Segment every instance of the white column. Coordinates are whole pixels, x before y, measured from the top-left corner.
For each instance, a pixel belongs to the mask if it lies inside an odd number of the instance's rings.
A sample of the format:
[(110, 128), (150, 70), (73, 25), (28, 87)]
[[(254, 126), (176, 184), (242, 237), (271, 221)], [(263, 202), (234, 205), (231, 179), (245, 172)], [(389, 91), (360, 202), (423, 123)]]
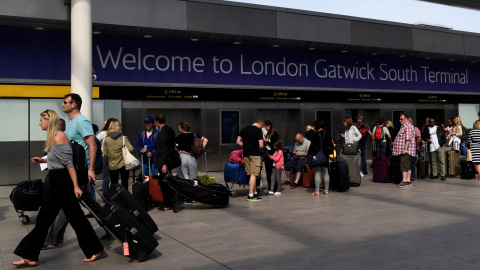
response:
[(82, 99), (81, 113), (85, 115), (92, 122), (92, 30), (91, 7), (91, 0), (72, 0), (71, 3), (71, 86), (72, 92), (80, 95)]

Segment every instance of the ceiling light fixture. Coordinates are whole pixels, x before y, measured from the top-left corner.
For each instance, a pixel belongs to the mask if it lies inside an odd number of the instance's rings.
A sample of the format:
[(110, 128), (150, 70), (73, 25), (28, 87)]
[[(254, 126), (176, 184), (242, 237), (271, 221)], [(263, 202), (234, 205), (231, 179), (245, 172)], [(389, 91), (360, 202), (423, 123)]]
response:
[(36, 27), (33, 29), (38, 30), (45, 30), (45, 28), (43, 27)]
[(340, 52), (344, 53), (348, 53), (348, 50), (343, 50)]
[(237, 41), (232, 44), (238, 45), (243, 44), (241, 42)]
[(147, 38), (152, 38), (154, 36), (150, 35), (145, 35), (142, 37)]
[(277, 48), (281, 46), (277, 44), (276, 44), (271, 47)]
[(317, 48), (311, 47), (307, 49), (311, 51), (316, 50), (316, 49)]
[(99, 31), (93, 31), (92, 34), (97, 35), (101, 34), (103, 32)]
[(192, 38), (191, 40), (192, 42), (196, 42), (200, 40), (196, 38)]

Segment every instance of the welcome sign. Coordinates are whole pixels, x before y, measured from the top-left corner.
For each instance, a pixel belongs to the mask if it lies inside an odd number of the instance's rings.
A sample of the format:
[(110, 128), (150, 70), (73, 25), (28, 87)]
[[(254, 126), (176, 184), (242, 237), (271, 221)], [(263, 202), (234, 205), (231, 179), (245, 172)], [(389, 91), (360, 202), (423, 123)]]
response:
[[(463, 92), (478, 92), (480, 84), (480, 65), (467, 62), (455, 62), (348, 53), (277, 48), (195, 42), (184, 42), (147, 39), (94, 36), (92, 49), (93, 65), (99, 82), (156, 83), (257, 86), (357, 89), (363, 90), (405, 90)], [(7, 61), (0, 62), (0, 78), (36, 79), (53, 80), (70, 80), (70, 36), (64, 33), (0, 30), (0, 34), (7, 38), (0, 45), (0, 56)]]

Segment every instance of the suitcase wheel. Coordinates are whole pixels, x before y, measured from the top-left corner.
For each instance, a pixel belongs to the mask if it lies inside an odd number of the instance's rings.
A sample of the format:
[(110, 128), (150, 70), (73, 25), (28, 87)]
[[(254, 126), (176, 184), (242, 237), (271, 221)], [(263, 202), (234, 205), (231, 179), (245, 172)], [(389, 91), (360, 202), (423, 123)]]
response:
[(30, 219), (29, 216), (25, 215), (22, 215), (24, 216), (20, 218), (23, 224), (25, 224), (25, 225), (30, 223)]
[(230, 195), (232, 198), (237, 197), (237, 194), (235, 190), (232, 190), (230, 193)]

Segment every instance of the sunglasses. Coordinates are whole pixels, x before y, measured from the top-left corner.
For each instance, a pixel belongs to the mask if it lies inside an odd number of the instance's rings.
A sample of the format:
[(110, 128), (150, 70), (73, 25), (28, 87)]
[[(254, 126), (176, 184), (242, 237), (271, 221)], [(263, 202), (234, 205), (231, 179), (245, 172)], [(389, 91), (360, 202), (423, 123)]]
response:
[(48, 109), (47, 109), (43, 112), (47, 114), (48, 118), (50, 118), (50, 116), (48, 112)]
[(63, 104), (66, 104), (71, 103), (69, 104), (75, 103), (71, 101), (69, 102), (63, 101)]

